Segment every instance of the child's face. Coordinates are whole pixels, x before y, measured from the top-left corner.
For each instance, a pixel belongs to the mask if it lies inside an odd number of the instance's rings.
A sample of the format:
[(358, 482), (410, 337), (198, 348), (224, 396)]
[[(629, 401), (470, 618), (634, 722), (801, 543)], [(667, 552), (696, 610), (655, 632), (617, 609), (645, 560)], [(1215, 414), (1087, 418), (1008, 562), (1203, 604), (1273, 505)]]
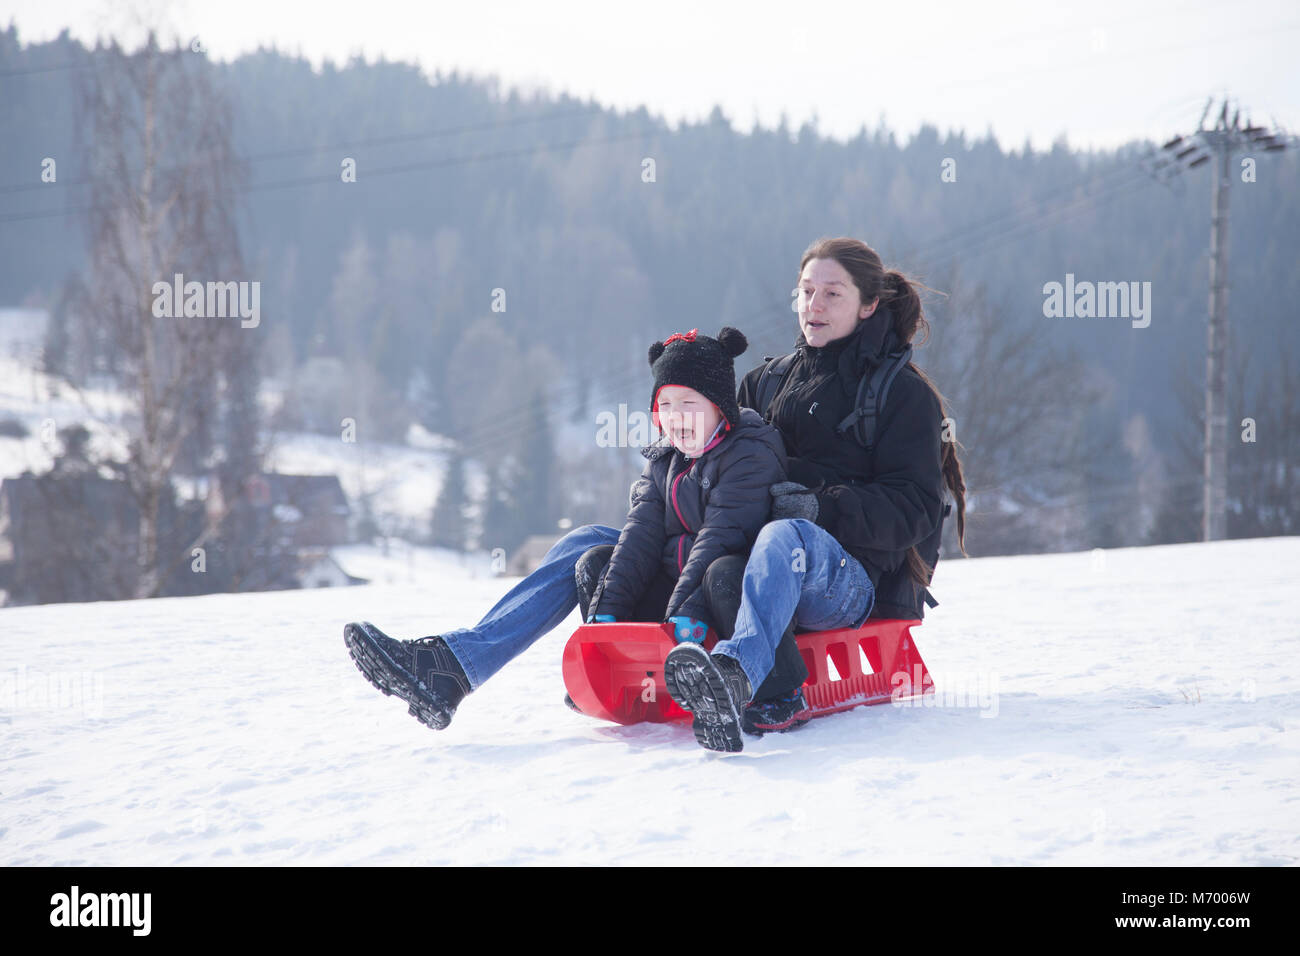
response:
[(660, 427), (666, 432), (672, 444), (682, 453), (692, 457), (700, 453), (710, 440), (715, 430), (724, 418), (713, 403), (698, 392), (685, 386), (668, 385), (661, 388), (658, 393), (657, 406)]

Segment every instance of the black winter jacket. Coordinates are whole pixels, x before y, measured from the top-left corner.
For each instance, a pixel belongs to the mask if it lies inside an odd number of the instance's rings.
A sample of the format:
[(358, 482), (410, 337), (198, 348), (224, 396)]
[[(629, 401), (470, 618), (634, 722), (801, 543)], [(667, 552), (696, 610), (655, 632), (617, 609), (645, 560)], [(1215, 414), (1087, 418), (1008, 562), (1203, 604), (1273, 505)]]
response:
[[(820, 510), (816, 521), (862, 564), (877, 589), (878, 605), (872, 616), (920, 617), (920, 590), (897, 578), (906, 574), (906, 549), (925, 540), (939, 526), (943, 504), (941, 408), (938, 398), (910, 366), (905, 366), (895, 378), (877, 422), (872, 455), (849, 433), (841, 438), (835, 427), (854, 410), (859, 382), (897, 345), (888, 308), (881, 306), (850, 335), (819, 348), (810, 347), (799, 334), (795, 360), (766, 413), (786, 442), (789, 478), (815, 490)], [(762, 365), (745, 375), (739, 390), (739, 405), (753, 409)], [(879, 604), (880, 595), (901, 593), (897, 606)]]
[(631, 489), (629, 514), (613, 553), (595, 602), (598, 612), (626, 620), (655, 573), (660, 570), (676, 583), (663, 617), (684, 615), (708, 621), (710, 604), (700, 585), (706, 570), (715, 559), (728, 554), (747, 554), (771, 512), (770, 485), (785, 480), (786, 455), (780, 435), (752, 409), (742, 409), (739, 421), (718, 444), (697, 459), (687, 458), (664, 438), (641, 450), (649, 462)]

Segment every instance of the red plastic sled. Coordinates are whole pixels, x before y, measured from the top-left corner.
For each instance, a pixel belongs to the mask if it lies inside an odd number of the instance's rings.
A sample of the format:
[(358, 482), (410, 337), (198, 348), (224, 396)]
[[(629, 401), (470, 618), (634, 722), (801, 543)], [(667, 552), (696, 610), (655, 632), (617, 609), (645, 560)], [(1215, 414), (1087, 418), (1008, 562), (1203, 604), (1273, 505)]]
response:
[[(684, 720), (691, 716), (673, 701), (664, 684), (662, 667), (665, 656), (675, 645), (671, 625), (651, 623), (583, 624), (565, 646), (562, 663), (564, 681), (570, 697), (584, 714), (622, 724)], [(862, 628), (796, 634), (796, 641), (810, 676), (802, 688), (815, 718), (860, 706), (913, 697), (935, 690), (933, 681), (910, 633), (919, 620), (869, 619)], [(703, 646), (711, 650), (717, 638), (711, 630)]]

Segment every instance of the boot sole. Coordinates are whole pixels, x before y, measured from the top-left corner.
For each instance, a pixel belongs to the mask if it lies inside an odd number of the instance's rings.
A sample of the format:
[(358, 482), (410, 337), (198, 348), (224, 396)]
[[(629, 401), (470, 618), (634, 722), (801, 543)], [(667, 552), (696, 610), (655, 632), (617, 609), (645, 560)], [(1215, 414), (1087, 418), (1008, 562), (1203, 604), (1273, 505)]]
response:
[(726, 688), (724, 680), (704, 649), (694, 644), (681, 644), (666, 656), (664, 667), (664, 681), (675, 703), (693, 714), (693, 729), (698, 743), (707, 749), (722, 752), (740, 752), (743, 748), (742, 724), (740, 715)]
[(427, 726), (436, 730), (445, 729), (450, 723), (455, 710), (445, 701), (388, 655), (369, 631), (374, 626), (364, 622), (345, 625), (344, 637), (350, 656), (358, 668), (371, 684), (387, 696), (396, 696), (408, 704), (408, 713)]

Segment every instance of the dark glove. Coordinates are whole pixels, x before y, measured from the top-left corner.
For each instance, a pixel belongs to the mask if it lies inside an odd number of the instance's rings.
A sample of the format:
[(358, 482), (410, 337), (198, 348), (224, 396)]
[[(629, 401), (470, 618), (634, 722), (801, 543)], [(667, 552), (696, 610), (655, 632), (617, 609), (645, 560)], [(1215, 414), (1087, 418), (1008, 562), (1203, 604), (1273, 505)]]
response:
[(796, 482), (787, 481), (772, 485), (769, 490), (773, 498), (771, 518), (776, 520), (800, 518), (815, 522), (819, 508), (817, 496), (805, 486)]

